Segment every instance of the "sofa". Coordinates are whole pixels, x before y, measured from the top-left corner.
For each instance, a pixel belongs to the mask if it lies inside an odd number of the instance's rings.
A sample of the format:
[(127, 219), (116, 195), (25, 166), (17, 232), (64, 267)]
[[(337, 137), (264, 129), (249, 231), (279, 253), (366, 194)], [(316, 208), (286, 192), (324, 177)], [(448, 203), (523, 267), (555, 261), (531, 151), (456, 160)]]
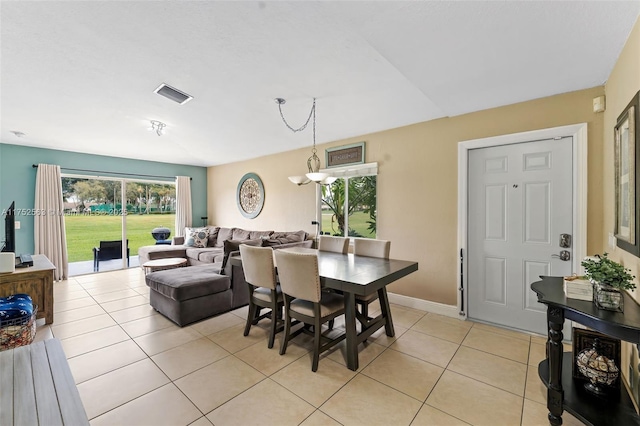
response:
[(271, 247), (275, 249), (296, 246), (311, 247), (313, 242), (305, 231), (289, 232), (257, 231), (248, 231), (237, 228), (226, 228), (214, 226), (201, 228), (189, 228), (186, 237), (174, 237), (171, 245), (158, 245), (141, 247), (138, 252), (141, 266), (149, 260), (174, 257), (186, 258), (190, 267), (151, 272), (145, 276), (146, 283), (150, 288), (150, 303), (153, 308), (180, 326), (184, 326), (192, 323), (245, 305), (249, 303), (249, 289), (246, 283), (242, 267), (231, 263), (228, 259), (239, 255), (239, 244), (246, 244)]
[(293, 232), (257, 231), (251, 231), (238, 228), (233, 228), (214, 226), (207, 226), (198, 228), (190, 228), (190, 234), (196, 234), (196, 237), (174, 237), (171, 245), (156, 245), (140, 247), (138, 251), (140, 266), (150, 260), (165, 258), (187, 258), (189, 266), (208, 265), (222, 262), (225, 255), (225, 242), (230, 246), (236, 246), (240, 242), (253, 245), (269, 246), (275, 249), (297, 246), (313, 247), (313, 240), (309, 238), (309, 234), (302, 230)]
[(157, 311), (174, 322), (181, 327), (192, 323), (249, 304), (249, 290), (244, 277), (244, 272), (241, 266), (234, 265), (228, 260), (234, 256), (239, 255), (239, 251), (232, 251), (224, 263), (215, 263), (201, 266), (163, 270), (149, 273), (145, 277), (146, 283), (150, 288), (150, 305)]

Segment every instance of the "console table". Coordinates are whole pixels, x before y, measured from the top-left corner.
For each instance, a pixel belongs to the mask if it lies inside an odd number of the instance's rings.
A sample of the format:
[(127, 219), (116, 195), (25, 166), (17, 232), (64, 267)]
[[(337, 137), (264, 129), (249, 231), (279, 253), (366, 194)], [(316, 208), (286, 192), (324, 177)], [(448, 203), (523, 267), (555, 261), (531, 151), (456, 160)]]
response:
[(22, 268), (16, 268), (15, 272), (9, 273), (0, 273), (0, 297), (3, 297), (18, 293), (24, 293), (30, 295), (34, 304), (38, 304), (38, 311), (37, 318), (45, 318), (45, 322), (48, 324), (53, 322), (53, 291), (54, 271), (56, 268), (45, 255), (32, 255), (34, 266)]
[(588, 425), (640, 425), (640, 418), (637, 414), (626, 388), (621, 383), (619, 391), (606, 400), (601, 399), (587, 392), (582, 386), (583, 382), (574, 380), (572, 374), (573, 352), (568, 352), (563, 356), (562, 332), (564, 320), (568, 319), (579, 323), (607, 335), (636, 344), (640, 344), (640, 308), (634, 299), (624, 292), (624, 313), (598, 309), (593, 302), (565, 298), (562, 277), (544, 277), (542, 280), (531, 284), (531, 289), (537, 294), (539, 302), (547, 305), (547, 316), (549, 331), (547, 346), (547, 358), (540, 363), (538, 368), (539, 376), (547, 387), (547, 405), (549, 412), (548, 418), (551, 425), (558, 426), (562, 424), (562, 410), (568, 411), (581, 421)]

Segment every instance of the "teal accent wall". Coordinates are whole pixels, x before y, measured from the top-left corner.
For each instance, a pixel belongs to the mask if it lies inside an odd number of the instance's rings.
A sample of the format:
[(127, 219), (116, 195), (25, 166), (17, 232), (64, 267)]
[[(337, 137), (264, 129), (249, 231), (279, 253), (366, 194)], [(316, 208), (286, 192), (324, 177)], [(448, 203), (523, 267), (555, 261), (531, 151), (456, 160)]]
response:
[[(29, 147), (0, 143), (0, 212), (8, 207), (13, 200), (17, 209), (34, 209), (36, 170), (32, 165), (41, 163), (59, 165), (65, 174), (65, 168), (113, 172), (104, 176), (136, 179), (135, 177), (118, 174), (124, 173), (173, 177), (178, 176), (188, 176), (192, 178), (191, 185), (193, 224), (200, 225), (202, 216), (207, 216), (207, 168), (203, 167), (156, 162), (87, 154), (65, 151)], [(34, 253), (34, 223), (33, 216), (17, 216), (16, 220), (20, 221), (21, 229), (16, 230), (16, 253)], [(4, 241), (4, 215), (0, 221), (0, 241)], [(84, 173), (88, 175), (98, 175), (98, 173)], [(157, 180), (153, 178), (145, 178), (149, 180)], [(73, 171), (67, 173), (82, 173)], [(169, 183), (175, 180), (167, 179)]]

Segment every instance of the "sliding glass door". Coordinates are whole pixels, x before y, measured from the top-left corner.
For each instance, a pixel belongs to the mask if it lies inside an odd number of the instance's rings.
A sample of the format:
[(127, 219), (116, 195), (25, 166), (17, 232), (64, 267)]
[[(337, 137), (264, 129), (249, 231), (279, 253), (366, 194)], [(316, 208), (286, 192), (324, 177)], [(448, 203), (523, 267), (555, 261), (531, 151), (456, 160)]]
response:
[(174, 235), (175, 204), (175, 183), (144, 181), (110, 178), (99, 178), (69, 175), (63, 175), (63, 195), (65, 203), (65, 222), (69, 260), (69, 276), (139, 266), (137, 253), (140, 246), (166, 243), (166, 241), (155, 241), (171, 238), (167, 234)]
[(175, 234), (175, 216), (176, 192), (174, 183), (142, 181), (126, 181), (126, 207), (125, 226), (131, 254), (137, 256), (138, 249), (143, 246), (159, 244), (170, 244), (171, 239)]

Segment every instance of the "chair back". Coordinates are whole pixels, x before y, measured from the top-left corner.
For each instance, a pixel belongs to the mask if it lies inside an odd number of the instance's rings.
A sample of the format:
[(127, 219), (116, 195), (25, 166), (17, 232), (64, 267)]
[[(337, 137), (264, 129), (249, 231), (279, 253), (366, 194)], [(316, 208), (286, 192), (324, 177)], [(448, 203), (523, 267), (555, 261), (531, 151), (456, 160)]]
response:
[(320, 251), (333, 252), (347, 254), (349, 245), (349, 238), (323, 235), (319, 236), (319, 243), (318, 248)]
[(385, 240), (367, 239), (354, 239), (354, 255), (389, 259), (390, 245), (390, 241)]
[(276, 289), (276, 277), (273, 256), (273, 250), (269, 247), (264, 247), (250, 246), (242, 243), (239, 247), (242, 262), (242, 266), (246, 281), (256, 287), (262, 287), (272, 289)]
[[(122, 259), (122, 240), (115, 240), (113, 241), (100, 241), (99, 244), (100, 251), (99, 252), (99, 260), (105, 260)], [(128, 248), (128, 238), (127, 241), (127, 250)]]
[(318, 265), (318, 259), (316, 253), (291, 253), (284, 250), (275, 250), (275, 253), (279, 279), (282, 292), (293, 297), (313, 302), (319, 302), (321, 299), (321, 289)]

